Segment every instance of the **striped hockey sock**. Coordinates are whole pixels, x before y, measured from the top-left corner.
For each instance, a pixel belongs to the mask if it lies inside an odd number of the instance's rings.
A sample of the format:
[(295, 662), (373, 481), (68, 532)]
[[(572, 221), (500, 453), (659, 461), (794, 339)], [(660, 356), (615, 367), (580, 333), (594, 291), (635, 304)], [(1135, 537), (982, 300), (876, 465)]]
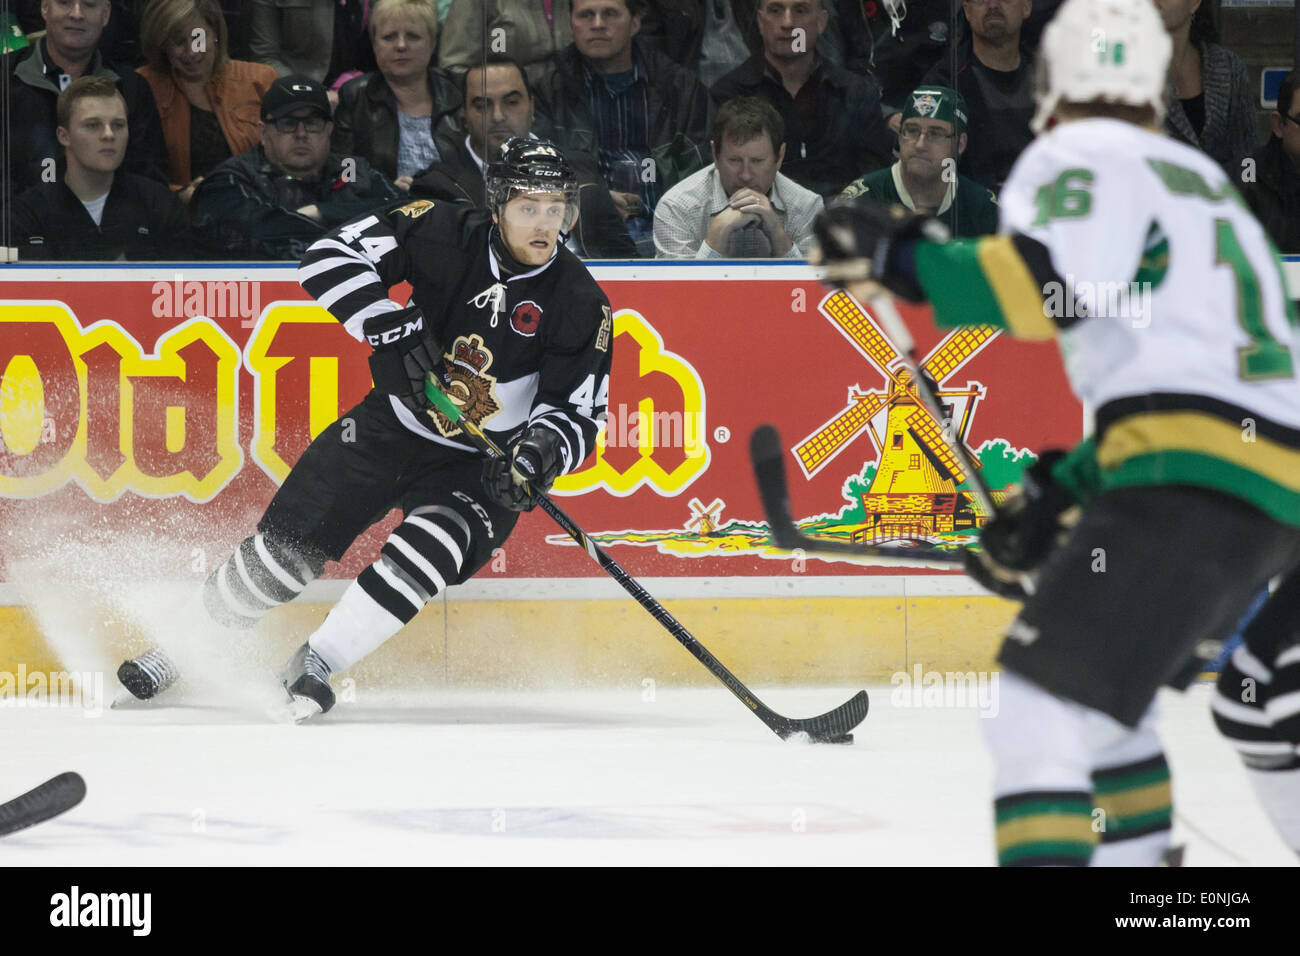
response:
[(1159, 864), (1169, 847), (1172, 823), (1172, 797), (1169, 767), (1163, 752), (1151, 757), (1093, 771), (1095, 808), (1099, 811), (1100, 846), (1094, 856), (1093, 865), (1130, 866), (1151, 866)]
[(999, 866), (1088, 866), (1098, 835), (1093, 829), (1093, 805), (1091, 795), (1085, 791), (1028, 791), (1000, 796), (995, 801), (996, 841)]

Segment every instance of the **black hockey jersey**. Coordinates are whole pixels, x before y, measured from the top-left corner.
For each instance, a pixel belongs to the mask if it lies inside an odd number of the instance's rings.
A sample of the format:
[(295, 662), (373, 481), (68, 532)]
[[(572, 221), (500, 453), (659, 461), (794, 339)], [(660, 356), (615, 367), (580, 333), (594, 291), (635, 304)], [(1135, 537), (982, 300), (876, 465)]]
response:
[[(388, 297), (390, 287), (405, 280), (413, 287), (411, 301), (425, 317), (425, 334), (442, 348), (451, 393), (468, 417), (502, 445), (526, 424), (542, 424), (562, 436), (563, 473), (577, 468), (592, 450), (606, 416), (613, 331), (609, 301), (581, 261), (561, 245), (547, 265), (504, 279), (489, 245), (491, 219), (482, 211), (465, 204), (413, 199), (355, 219), (311, 245), (299, 269), (299, 283), (359, 340), (366, 319), (403, 306)], [(389, 400), (394, 413), (407, 429), (432, 441), (462, 449), (473, 447), (460, 437), (460, 429), (439, 412), (417, 415), (394, 397)]]

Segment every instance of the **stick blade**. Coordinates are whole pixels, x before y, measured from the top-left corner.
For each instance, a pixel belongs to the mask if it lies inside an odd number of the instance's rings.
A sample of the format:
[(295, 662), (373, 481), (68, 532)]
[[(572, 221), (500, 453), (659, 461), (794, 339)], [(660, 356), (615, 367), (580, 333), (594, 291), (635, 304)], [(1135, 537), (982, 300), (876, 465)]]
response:
[(821, 715), (805, 719), (786, 719), (781, 726), (773, 728), (783, 740), (801, 734), (806, 735), (811, 743), (851, 743), (853, 739), (851, 731), (864, 721), (869, 711), (869, 697), (864, 689), (858, 692), (853, 698), (836, 708)]
[(69, 810), (79, 804), (86, 794), (85, 780), (75, 772), (65, 772), (10, 801), (0, 805), (0, 837), (42, 822)]
[(799, 544), (790, 504), (784, 466), (781, 440), (777, 428), (765, 423), (755, 430), (751, 437), (750, 452), (761, 501), (768, 521), (772, 541), (778, 547), (784, 549), (795, 549)]

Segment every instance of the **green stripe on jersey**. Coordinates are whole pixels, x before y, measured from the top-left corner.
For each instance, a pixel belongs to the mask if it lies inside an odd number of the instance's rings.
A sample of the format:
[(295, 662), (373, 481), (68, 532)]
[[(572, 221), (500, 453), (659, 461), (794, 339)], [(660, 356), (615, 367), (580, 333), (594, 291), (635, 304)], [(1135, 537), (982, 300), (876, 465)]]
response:
[(1164, 451), (1126, 458), (1113, 469), (1102, 471), (1103, 488), (1186, 484), (1210, 488), (1246, 501), (1284, 524), (1300, 527), (1300, 494), (1272, 481), (1253, 471), (1212, 456), (1191, 452)]
[(916, 248), (915, 258), (918, 277), (933, 308), (936, 324), (942, 327), (985, 325), (1006, 329), (1008, 325), (992, 287), (985, 275), (978, 257), (978, 240), (954, 240), (943, 245), (921, 241)]

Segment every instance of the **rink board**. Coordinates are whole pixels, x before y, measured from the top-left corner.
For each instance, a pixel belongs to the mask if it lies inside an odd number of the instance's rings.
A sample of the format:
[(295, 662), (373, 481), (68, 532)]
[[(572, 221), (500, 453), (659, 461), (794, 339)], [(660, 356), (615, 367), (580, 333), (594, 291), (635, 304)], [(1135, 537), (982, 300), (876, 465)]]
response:
[[(782, 430), (795, 517), (835, 536), (872, 534), (872, 495), (888, 491), (891, 508), (920, 508), (917, 527), (962, 535), (932, 487), (872, 485), (885, 447), (897, 453), (906, 427), (868, 310), (831, 301), (807, 267), (630, 263), (593, 266), (614, 310), (614, 360), (606, 437), (583, 467), (556, 485), (562, 506), (635, 577), (667, 583), (654, 592), (712, 651), (748, 679), (801, 682), (877, 680), (918, 663), (930, 670), (986, 668), (1013, 607), (956, 583), (961, 576), (920, 567), (883, 568), (795, 558), (771, 548), (748, 460), (748, 435), (763, 422)], [(193, 588), (251, 530), (268, 499), (312, 437), (354, 405), (369, 387), (367, 350), (308, 298), (282, 265), (21, 267), (4, 272), (0, 303), (0, 605), (0, 666), (56, 667), (71, 605), (107, 648), (145, 639), (129, 623), (133, 594), (161, 581)], [(543, 515), (529, 515), (464, 595), (437, 601), (374, 657), (378, 670), (439, 676), (457, 684), (645, 679), (689, 683), (705, 673), (645, 612), (610, 588), (602, 572)], [(996, 490), (1014, 482), (1031, 449), (1072, 445), (1083, 432), (1083, 411), (1068, 390), (1055, 347), (994, 337), (965, 352), (929, 323), (923, 308), (905, 311), (921, 355), (946, 354), (936, 374), (955, 426), (985, 463), (984, 475)], [(343, 583), (367, 565), (398, 517), (392, 513), (325, 572), (334, 592), (314, 592), (264, 622), (269, 641), (291, 646), (311, 630)], [(709, 582), (751, 582), (730, 592)], [(874, 417), (853, 416), (875, 400)]]

